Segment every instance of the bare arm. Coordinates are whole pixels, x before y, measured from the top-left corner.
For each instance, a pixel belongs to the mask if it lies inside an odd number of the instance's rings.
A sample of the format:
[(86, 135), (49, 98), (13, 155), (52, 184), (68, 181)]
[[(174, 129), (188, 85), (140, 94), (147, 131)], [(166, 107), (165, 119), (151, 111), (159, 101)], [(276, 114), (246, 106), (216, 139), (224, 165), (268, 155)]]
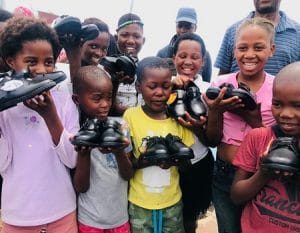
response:
[(270, 179), (270, 176), (269, 176), (264, 173), (259, 169), (256, 173), (252, 174), (254, 173), (247, 172), (239, 168), (235, 173), (234, 179), (231, 188), (231, 197), (232, 201), (236, 204), (243, 204), (249, 201), (256, 196), (256, 195), (265, 185)]
[(74, 189), (75, 187), (76, 192), (82, 193), (86, 192), (89, 188), (90, 184), (90, 165), (91, 161), (90, 150), (89, 148), (85, 148), (78, 151), (77, 165), (73, 179)]
[(126, 180), (130, 180), (130, 177), (131, 179), (134, 173), (134, 170), (132, 164), (130, 160), (130, 154), (123, 151), (124, 152), (115, 153), (117, 162), (118, 164), (119, 172), (122, 178)]

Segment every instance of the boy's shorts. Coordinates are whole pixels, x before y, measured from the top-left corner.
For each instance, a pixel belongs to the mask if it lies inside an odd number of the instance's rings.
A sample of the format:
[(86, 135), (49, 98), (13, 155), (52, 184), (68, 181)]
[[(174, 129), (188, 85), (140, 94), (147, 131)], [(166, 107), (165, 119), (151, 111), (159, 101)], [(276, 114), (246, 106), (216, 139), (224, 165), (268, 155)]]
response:
[[(158, 210), (153, 210), (145, 209), (136, 205), (129, 203), (129, 211), (131, 230), (132, 233), (151, 233), (155, 232), (174, 233), (184, 233), (183, 221), (182, 212), (182, 202), (180, 201), (174, 205), (167, 208), (162, 209)], [(156, 231), (153, 230), (156, 228)]]
[(76, 211), (73, 211), (73, 212), (67, 215), (62, 218), (50, 223), (37, 226), (32, 226), (27, 227), (21, 226), (16, 226), (3, 223), (3, 227), (2, 231), (6, 233), (32, 233), (43, 232), (43, 229), (45, 229), (44, 233), (45, 232), (58, 233), (76, 233), (78, 232), (77, 225), (77, 220)]
[(130, 226), (129, 222), (127, 222), (124, 224), (118, 227), (109, 229), (102, 229), (96, 228), (89, 226), (83, 224), (79, 222), (79, 233), (130, 233)]

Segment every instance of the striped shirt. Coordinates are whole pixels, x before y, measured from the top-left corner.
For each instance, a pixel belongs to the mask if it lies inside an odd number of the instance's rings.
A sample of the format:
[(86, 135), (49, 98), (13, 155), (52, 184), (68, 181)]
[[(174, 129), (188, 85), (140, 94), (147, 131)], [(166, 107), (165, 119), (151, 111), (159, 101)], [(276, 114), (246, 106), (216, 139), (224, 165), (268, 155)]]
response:
[[(285, 66), (296, 61), (300, 61), (300, 24), (289, 18), (287, 16), (284, 12), (280, 11), (280, 20), (278, 24), (275, 29), (275, 54), (270, 58), (268, 60), (264, 68), (265, 72), (275, 75)], [(234, 50), (235, 36), (238, 26), (242, 23), (244, 19), (237, 22), (227, 29), (224, 37), (214, 66), (219, 69), (227, 71), (231, 73), (239, 70), (239, 68), (234, 57)], [(253, 10), (246, 18), (253, 18), (255, 13)]]

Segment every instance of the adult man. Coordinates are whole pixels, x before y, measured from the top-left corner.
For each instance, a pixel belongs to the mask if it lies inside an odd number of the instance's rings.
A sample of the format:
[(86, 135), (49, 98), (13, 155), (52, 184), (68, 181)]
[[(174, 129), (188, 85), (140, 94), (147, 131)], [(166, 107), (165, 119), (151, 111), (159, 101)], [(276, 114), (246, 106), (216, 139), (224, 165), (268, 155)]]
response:
[[(158, 57), (167, 58), (172, 58), (173, 56), (173, 47), (177, 37), (185, 33), (191, 32), (195, 32), (197, 28), (197, 14), (194, 8), (180, 8), (177, 13), (176, 22), (176, 34), (171, 38), (170, 43), (163, 48), (158, 51), (157, 55)], [(202, 75), (203, 81), (205, 81), (209, 82), (211, 78), (212, 67), (210, 55), (207, 51), (204, 57), (204, 65), (200, 73)]]
[[(263, 17), (273, 22), (275, 26), (275, 54), (268, 61), (265, 66), (265, 71), (273, 75), (275, 75), (285, 66), (295, 61), (300, 61), (300, 24), (289, 18), (287, 16), (284, 12), (279, 10), (281, 0), (254, 0), (255, 11), (250, 12), (247, 18), (258, 17)], [(236, 30), (237, 28), (243, 20), (240, 20), (227, 29), (214, 66), (219, 69), (219, 74), (224, 74), (234, 72), (238, 70), (237, 64), (233, 54), (233, 49)]]

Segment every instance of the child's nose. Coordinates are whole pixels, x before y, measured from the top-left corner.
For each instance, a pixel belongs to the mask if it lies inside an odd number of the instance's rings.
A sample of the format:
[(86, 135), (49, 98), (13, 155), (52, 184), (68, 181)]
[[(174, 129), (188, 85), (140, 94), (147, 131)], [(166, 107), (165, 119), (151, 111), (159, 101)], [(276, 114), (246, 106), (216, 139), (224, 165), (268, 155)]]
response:
[(42, 65), (36, 65), (33, 70), (32, 68), (31, 71), (32, 72), (36, 74), (46, 74), (47, 73), (47, 69), (46, 66), (45, 66), (41, 64)]
[(286, 108), (283, 108), (281, 112), (280, 117), (285, 118), (289, 118), (293, 117), (294, 114), (292, 109), (288, 107), (284, 107)]

